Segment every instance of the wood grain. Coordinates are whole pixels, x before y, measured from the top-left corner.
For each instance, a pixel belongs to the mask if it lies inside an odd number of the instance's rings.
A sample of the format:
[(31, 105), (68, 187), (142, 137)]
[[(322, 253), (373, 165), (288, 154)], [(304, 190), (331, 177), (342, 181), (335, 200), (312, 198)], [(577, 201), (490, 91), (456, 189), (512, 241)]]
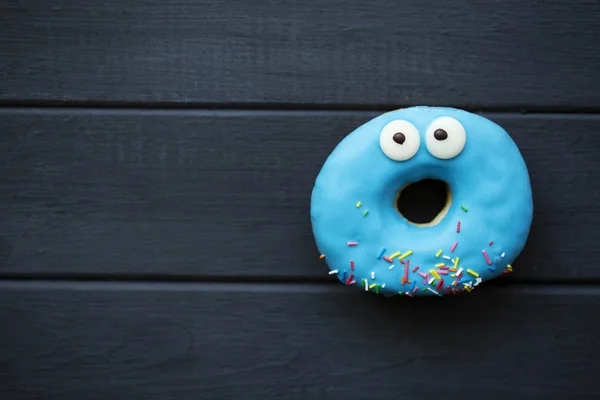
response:
[(432, 104), (477, 108), (528, 109), (598, 109), (600, 105), (600, 81), (597, 77), (600, 64), (598, 55), (600, 2), (585, 0), (550, 2), (513, 0), (484, 2), (431, 0), (422, 1), (362, 0), (305, 1), (185, 0), (176, 1), (144, 0), (85, 2), (75, 0), (26, 0), (3, 2), (0, 6), (0, 101), (6, 103), (84, 102), (88, 103), (267, 104), (278, 107), (285, 104), (393, 107), (399, 105)]
[[(314, 180), (329, 153), (348, 132), (377, 114), (364, 112), (119, 111), (60, 109), (0, 109), (2, 128), (0, 144), (0, 275), (30, 275), (182, 277), (193, 279), (328, 279), (326, 267), (318, 260), (309, 219), (310, 194)], [(516, 263), (515, 279), (538, 281), (600, 279), (596, 240), (600, 235), (600, 183), (596, 177), (599, 165), (600, 116), (485, 114), (510, 131), (527, 161), (533, 187), (535, 208), (534, 222), (526, 250)]]
[(414, 399), (427, 398), (462, 399), (469, 393), (489, 399), (523, 398), (574, 399), (598, 399), (597, 368), (600, 292), (597, 287), (542, 287), (480, 288), (468, 295), (443, 299), (407, 299), (387, 300), (334, 285), (133, 284), (69, 283), (4, 283), (0, 284), (0, 394), (4, 399), (132, 399), (211, 399), (324, 398)]

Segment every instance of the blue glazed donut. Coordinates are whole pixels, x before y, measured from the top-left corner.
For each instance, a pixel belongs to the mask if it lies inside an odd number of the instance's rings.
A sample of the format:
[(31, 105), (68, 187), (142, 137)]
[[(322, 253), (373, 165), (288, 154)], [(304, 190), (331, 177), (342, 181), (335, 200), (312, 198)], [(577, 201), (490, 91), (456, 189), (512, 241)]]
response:
[[(526, 165), (516, 145), (504, 129), (484, 117), (461, 110), (449, 108), (413, 107), (384, 114), (362, 125), (342, 140), (326, 161), (315, 182), (311, 202), (311, 218), (316, 244), (332, 275), (336, 275), (341, 282), (369, 292), (391, 296), (400, 294), (410, 296), (454, 294), (472, 290), (482, 282), (512, 271), (511, 264), (523, 249), (532, 223), (533, 206), (530, 182)], [(434, 220), (426, 224), (412, 223), (402, 216), (396, 207), (397, 196), (406, 185), (429, 178), (445, 181), (449, 188), (446, 205)]]

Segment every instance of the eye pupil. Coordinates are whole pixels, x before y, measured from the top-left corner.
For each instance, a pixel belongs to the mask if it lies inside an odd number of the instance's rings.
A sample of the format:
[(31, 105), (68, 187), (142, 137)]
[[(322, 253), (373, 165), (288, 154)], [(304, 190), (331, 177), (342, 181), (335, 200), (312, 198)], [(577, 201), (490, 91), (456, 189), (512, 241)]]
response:
[(403, 133), (399, 132), (397, 133), (395, 133), (393, 137), (394, 142), (395, 142), (401, 145), (405, 142), (406, 138), (406, 137)]
[(448, 138), (448, 135), (446, 131), (442, 129), (437, 129), (434, 133), (435, 140), (442, 141)]

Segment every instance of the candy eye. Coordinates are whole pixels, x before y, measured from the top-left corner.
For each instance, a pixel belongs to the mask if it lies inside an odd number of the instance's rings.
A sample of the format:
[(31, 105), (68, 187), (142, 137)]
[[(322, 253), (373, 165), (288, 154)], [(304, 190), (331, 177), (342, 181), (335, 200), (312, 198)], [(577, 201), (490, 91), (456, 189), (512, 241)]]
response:
[(426, 133), (426, 145), (429, 152), (435, 157), (441, 159), (448, 159), (458, 156), (466, 145), (466, 133), (464, 128), (460, 122), (453, 118), (449, 117), (440, 117), (433, 121), (429, 126)]
[(382, 130), (380, 134), (380, 146), (385, 155), (391, 159), (397, 161), (404, 161), (413, 157), (417, 152), (420, 146), (420, 136), (416, 127), (408, 121), (402, 120), (396, 120), (388, 123)]

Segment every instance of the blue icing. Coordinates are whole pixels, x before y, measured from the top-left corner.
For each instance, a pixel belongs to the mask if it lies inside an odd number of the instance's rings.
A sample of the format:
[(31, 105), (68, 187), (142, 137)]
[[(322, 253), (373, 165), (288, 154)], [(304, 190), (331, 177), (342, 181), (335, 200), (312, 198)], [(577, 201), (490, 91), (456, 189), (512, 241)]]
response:
[[(450, 258), (460, 257), (458, 267), (464, 270), (461, 280), (475, 281), (475, 277), (467, 274), (467, 269), (476, 272), (483, 282), (501, 275), (521, 252), (528, 236), (533, 214), (532, 194), (526, 165), (516, 145), (504, 129), (483, 117), (460, 110), (448, 108), (413, 107), (384, 114), (364, 124), (344, 138), (328, 158), (318, 176), (312, 193), (311, 218), (315, 240), (330, 270), (339, 270), (338, 277), (345, 284), (352, 273), (358, 289), (365, 290), (361, 280), (378, 285), (381, 293), (389, 296), (409, 292), (414, 296), (436, 294), (425, 287), (435, 289), (439, 281), (426, 286), (418, 272), (427, 273), (442, 262), (451, 267), (451, 261), (435, 255), (440, 248)], [(452, 202), (446, 214), (437, 225), (424, 227), (410, 223), (394, 208), (398, 191), (406, 185), (427, 178), (444, 180), (451, 189)], [(466, 143), (463, 150), (454, 158), (440, 159), (433, 156), (428, 149), (425, 134), (431, 122), (444, 115), (459, 120), (466, 132)], [(385, 125), (394, 120), (407, 120), (419, 130), (420, 147), (413, 157), (405, 161), (395, 161), (387, 157), (380, 145), (380, 134)], [(407, 283), (401, 284), (406, 268), (396, 257), (391, 264), (377, 255), (386, 247), (385, 256), (389, 257), (394, 253), (412, 251)], [(441, 293), (454, 281), (450, 274), (441, 276), (445, 282)], [(485, 250), (493, 265), (488, 264), (481, 250)], [(449, 249), (456, 241), (458, 246), (452, 254)], [(459, 220), (461, 224), (460, 234), (455, 231)], [(350, 260), (354, 260), (355, 270), (350, 269)], [(347, 246), (350, 241), (358, 242), (357, 246)], [(462, 291), (462, 284), (452, 287)], [(467, 213), (461, 208), (462, 204), (468, 208)], [(358, 201), (362, 203), (360, 208), (355, 207)], [(418, 271), (411, 272), (418, 265)]]

